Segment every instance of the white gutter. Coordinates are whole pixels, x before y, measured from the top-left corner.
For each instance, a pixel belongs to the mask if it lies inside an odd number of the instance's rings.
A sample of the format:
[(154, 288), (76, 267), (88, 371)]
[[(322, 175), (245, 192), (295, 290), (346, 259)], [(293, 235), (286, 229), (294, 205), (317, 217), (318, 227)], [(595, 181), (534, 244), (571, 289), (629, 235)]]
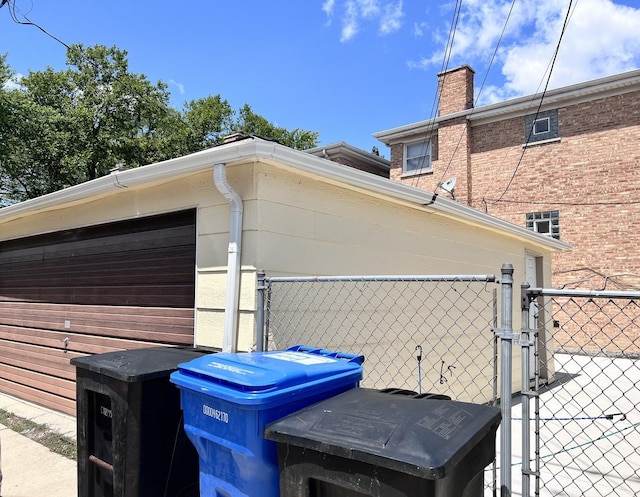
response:
[[(467, 109), (454, 113), (405, 125), (371, 134), (377, 139), (388, 146), (394, 141), (424, 133), (433, 131), (437, 128), (439, 123), (465, 116), (475, 125), (518, 116), (525, 115), (538, 107), (543, 99), (543, 93), (532, 94), (484, 106)], [(546, 110), (555, 107), (572, 105), (638, 90), (640, 86), (640, 69), (631, 71), (555, 89), (544, 93), (544, 103), (541, 110)]]
[(423, 190), (339, 164), (335, 164), (319, 157), (282, 146), (272, 142), (252, 138), (209, 149), (186, 156), (117, 173), (116, 177), (109, 175), (40, 197), (9, 206), (0, 208), (0, 224), (36, 213), (76, 204), (129, 188), (170, 180), (183, 175), (190, 175), (200, 171), (209, 171), (212, 164), (225, 164), (229, 165), (258, 160), (312, 175), (341, 186), (347, 184), (368, 195), (378, 195), (419, 206), (424, 212), (454, 217), (457, 221), (469, 222), (487, 228), (499, 230), (506, 234), (523, 238), (530, 242), (557, 250), (568, 250), (571, 246), (558, 240), (536, 233), (503, 220), (483, 213), (460, 203), (440, 196), (433, 202), (434, 193)]
[(243, 206), (242, 200), (229, 184), (226, 175), (226, 163), (217, 163), (214, 167), (214, 181), (218, 190), (231, 204), (230, 226), (228, 252), (227, 279), (227, 286), (225, 312), (223, 336), (223, 352), (237, 352), (238, 330), (239, 296), (240, 290), (241, 258), (241, 250)]

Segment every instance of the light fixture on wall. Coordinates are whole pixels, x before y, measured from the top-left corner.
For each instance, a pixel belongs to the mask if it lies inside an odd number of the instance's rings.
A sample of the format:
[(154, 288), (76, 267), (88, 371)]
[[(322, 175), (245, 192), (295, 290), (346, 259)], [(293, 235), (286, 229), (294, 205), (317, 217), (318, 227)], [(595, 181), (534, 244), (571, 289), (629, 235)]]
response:
[(450, 194), (452, 199), (455, 200), (454, 191), (456, 183), (456, 177), (452, 177), (443, 182), (438, 182), (438, 187)]

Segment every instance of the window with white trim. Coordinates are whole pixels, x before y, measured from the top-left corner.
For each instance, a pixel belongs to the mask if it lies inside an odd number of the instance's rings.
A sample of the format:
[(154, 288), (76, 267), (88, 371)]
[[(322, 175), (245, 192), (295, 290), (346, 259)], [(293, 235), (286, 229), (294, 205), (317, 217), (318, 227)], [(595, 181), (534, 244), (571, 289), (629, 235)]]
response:
[(560, 238), (559, 231), (559, 213), (558, 209), (553, 211), (547, 211), (530, 213), (526, 214), (526, 225), (527, 229), (558, 239)]
[(525, 115), (524, 138), (525, 143), (532, 143), (534, 142), (559, 138), (559, 127), (558, 110), (556, 109), (546, 111), (542, 111), (536, 114)]
[(418, 142), (410, 143), (405, 145), (403, 166), (403, 174), (418, 174), (426, 172), (431, 172), (432, 168), (431, 159), (431, 139), (427, 139)]
[(533, 130), (533, 134), (536, 135), (547, 133), (549, 133), (550, 129), (550, 120), (549, 116), (544, 118), (538, 119), (534, 121)]

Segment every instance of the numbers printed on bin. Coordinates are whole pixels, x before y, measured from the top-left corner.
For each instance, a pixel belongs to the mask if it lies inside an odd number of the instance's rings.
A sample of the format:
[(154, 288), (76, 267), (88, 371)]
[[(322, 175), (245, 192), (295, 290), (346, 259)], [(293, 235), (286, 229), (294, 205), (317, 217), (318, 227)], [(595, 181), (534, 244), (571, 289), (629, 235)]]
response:
[(109, 418), (113, 418), (113, 414), (112, 410), (107, 408), (108, 407), (100, 406), (100, 414), (104, 416)]
[(272, 353), (266, 357), (285, 361), (298, 363), (304, 365), (311, 365), (333, 363), (337, 362), (337, 359), (326, 357), (297, 352), (285, 352)]
[(243, 375), (255, 374), (255, 372), (251, 370), (241, 368), (236, 366), (219, 363), (215, 362), (208, 363), (208, 367), (222, 370), (234, 373), (234, 374)]
[(229, 414), (226, 412), (212, 407), (205, 404), (203, 404), (203, 414), (216, 420), (228, 424), (229, 422)]

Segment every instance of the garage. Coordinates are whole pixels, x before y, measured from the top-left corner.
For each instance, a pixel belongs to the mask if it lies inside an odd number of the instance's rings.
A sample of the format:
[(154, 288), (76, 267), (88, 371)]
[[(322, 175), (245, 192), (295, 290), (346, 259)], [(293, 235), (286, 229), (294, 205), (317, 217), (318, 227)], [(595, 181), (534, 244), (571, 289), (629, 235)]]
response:
[(194, 327), (196, 210), (188, 210), (113, 222), (13, 239), (0, 243), (0, 390), (24, 399), (75, 415), (75, 368), (68, 363), (70, 359), (83, 355), (162, 344), (171, 345), (194, 345)]

